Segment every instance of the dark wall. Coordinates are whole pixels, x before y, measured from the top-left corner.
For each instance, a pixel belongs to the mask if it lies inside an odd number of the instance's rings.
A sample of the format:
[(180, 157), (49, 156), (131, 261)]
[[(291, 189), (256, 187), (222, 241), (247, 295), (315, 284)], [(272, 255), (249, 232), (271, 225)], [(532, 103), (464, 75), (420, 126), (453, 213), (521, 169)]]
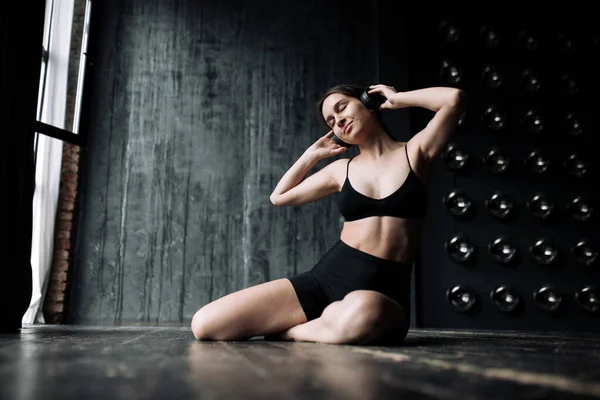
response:
[(0, 15), (0, 134), (2, 142), (0, 149), (0, 187), (2, 191), (0, 198), (0, 227), (1, 231), (0, 252), (3, 256), (0, 266), (0, 302), (3, 306), (0, 312), (0, 332), (17, 331), (21, 326), (21, 320), (30, 302), (32, 292), (31, 249), (32, 227), (32, 203), (35, 183), (34, 172), (34, 130), (33, 125), (36, 119), (37, 96), (40, 72), (40, 50), (42, 42), (44, 19), (44, 2), (37, 2), (30, 4), (14, 1), (3, 2), (3, 11)]
[[(90, 137), (81, 168), (81, 216), (70, 303), (70, 323), (187, 322), (202, 305), (238, 289), (307, 271), (338, 238), (342, 225), (335, 196), (301, 207), (275, 208), (268, 197), (284, 173), (316, 139), (325, 133), (315, 114), (314, 104), (324, 90), (338, 83), (353, 82), (367, 85), (378, 81), (378, 11), (376, 2), (322, 1), (251, 2), (172, 0), (94, 1), (86, 94), (90, 95), (82, 128)], [(328, 158), (317, 165), (317, 170), (333, 160)]]
[[(599, 124), (596, 117), (598, 105), (598, 40), (593, 21), (586, 17), (586, 10), (565, 8), (559, 14), (551, 13), (540, 19), (536, 11), (497, 9), (492, 13), (474, 14), (476, 10), (438, 9), (433, 12), (415, 12), (408, 26), (411, 88), (440, 85), (461, 87), (467, 94), (467, 115), (451, 142), (469, 156), (466, 167), (459, 170), (451, 169), (442, 157), (436, 160), (429, 190), (430, 207), (426, 221), (417, 281), (419, 327), (566, 330), (600, 330), (598, 315), (587, 312), (576, 304), (575, 293), (587, 285), (598, 286), (600, 279), (599, 262), (587, 267), (577, 263), (570, 249), (581, 239), (586, 239), (597, 252), (599, 244), (597, 183), (599, 176), (597, 149)], [(467, 313), (459, 312), (449, 304), (446, 294), (454, 285), (465, 285), (471, 288), (477, 299), (474, 307)], [(464, 264), (451, 259), (445, 248), (447, 241), (456, 234), (463, 234), (474, 247), (474, 256)], [(500, 312), (490, 297), (490, 291), (502, 285), (510, 286), (521, 299), (520, 306), (510, 313)], [(496, 190), (504, 193), (515, 204), (512, 217), (504, 220), (493, 217), (486, 207), (485, 202)], [(498, 262), (489, 254), (488, 245), (499, 236), (508, 237), (518, 251), (514, 262), (507, 265)], [(533, 292), (544, 285), (552, 285), (564, 298), (557, 312), (546, 312), (533, 300)], [(463, 217), (452, 216), (442, 199), (454, 189), (462, 189), (471, 201), (471, 211)], [(565, 206), (576, 196), (585, 196), (595, 210), (592, 218), (583, 223), (572, 218)], [(549, 240), (558, 252), (557, 258), (549, 265), (540, 264), (531, 255), (530, 248), (540, 237)], [(495, 174), (485, 169), (482, 159), (494, 146), (510, 158), (510, 164), (505, 173)], [(525, 204), (537, 193), (545, 194), (554, 208), (550, 218), (542, 220), (533, 216)], [(540, 175), (532, 173), (523, 161), (534, 148), (540, 150), (551, 163), (547, 173)], [(574, 151), (587, 163), (587, 173), (580, 178), (569, 175), (562, 162)], [(504, 127), (497, 130), (491, 129), (484, 117), (485, 109), (495, 104), (503, 114)], [(527, 131), (526, 112), (534, 107), (542, 117), (543, 127), (537, 134)], [(575, 112), (584, 130), (580, 136), (568, 134), (564, 119), (568, 112)], [(454, 63), (460, 71), (461, 81), (454, 84), (444, 79), (442, 64), (444, 60)], [(535, 71), (540, 85), (537, 91), (527, 91), (521, 76), (528, 69)], [(415, 131), (423, 128), (429, 119), (430, 113), (414, 109), (411, 119)], [(484, 71), (486, 67), (496, 68), (503, 83), (496, 88), (488, 86)], [(498, 41), (495, 46), (485, 46), (482, 30), (486, 26), (496, 32)], [(523, 30), (536, 38), (537, 48), (530, 50), (524, 49)], [(564, 73), (572, 74), (579, 91), (566, 90)], [(447, 40), (450, 26), (454, 29), (456, 41)]]

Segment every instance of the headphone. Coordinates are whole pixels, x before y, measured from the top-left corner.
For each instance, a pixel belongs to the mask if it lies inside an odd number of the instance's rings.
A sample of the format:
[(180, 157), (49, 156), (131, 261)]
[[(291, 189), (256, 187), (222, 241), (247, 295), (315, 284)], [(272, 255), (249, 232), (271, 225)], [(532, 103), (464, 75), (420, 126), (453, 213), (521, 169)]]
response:
[[(359, 98), (365, 107), (370, 110), (377, 111), (381, 105), (386, 101), (386, 98), (382, 95), (378, 93), (368, 93), (369, 89), (367, 87), (361, 94)], [(338, 145), (350, 148), (355, 145), (346, 143), (339, 138), (333, 133), (332, 138)]]

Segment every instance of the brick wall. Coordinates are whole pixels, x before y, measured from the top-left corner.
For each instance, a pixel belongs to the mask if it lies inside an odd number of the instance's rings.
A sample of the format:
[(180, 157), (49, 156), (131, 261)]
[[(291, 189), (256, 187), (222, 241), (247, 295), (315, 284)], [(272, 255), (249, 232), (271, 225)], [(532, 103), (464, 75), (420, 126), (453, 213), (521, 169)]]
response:
[(59, 324), (64, 323), (65, 303), (65, 296), (68, 279), (68, 272), (73, 254), (74, 219), (75, 206), (77, 191), (78, 170), (80, 150), (79, 146), (65, 143), (63, 149), (63, 154), (59, 195), (55, 228), (54, 253), (50, 278), (48, 284), (43, 310), (46, 323)]
[[(74, 224), (76, 211), (77, 188), (80, 151), (80, 147), (69, 143), (64, 143), (63, 149), (61, 175), (55, 227), (54, 246), (54, 252), (50, 276), (44, 301), (43, 310), (46, 323), (60, 324), (65, 322), (66, 306), (66, 299), (69, 271), (74, 254), (74, 240), (76, 229)], [(73, 127), (75, 104), (82, 37), (84, 24), (86, 0), (75, 0), (69, 62), (65, 130), (73, 131)]]

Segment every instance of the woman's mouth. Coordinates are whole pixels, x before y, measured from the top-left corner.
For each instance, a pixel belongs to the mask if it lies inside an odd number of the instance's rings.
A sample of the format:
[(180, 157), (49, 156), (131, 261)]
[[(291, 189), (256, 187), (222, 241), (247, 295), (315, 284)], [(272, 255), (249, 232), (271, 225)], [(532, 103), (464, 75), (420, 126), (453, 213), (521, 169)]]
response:
[(344, 134), (348, 134), (349, 132), (350, 127), (352, 124), (352, 122), (350, 123), (346, 126), (344, 130)]

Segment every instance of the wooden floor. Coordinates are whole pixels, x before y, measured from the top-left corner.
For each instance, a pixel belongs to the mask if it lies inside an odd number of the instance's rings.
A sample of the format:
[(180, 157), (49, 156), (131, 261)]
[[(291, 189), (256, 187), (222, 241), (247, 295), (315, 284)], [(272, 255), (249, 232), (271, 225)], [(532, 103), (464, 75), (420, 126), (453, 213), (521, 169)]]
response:
[(257, 337), (245, 342), (197, 342), (187, 327), (117, 327), (31, 326), (14, 335), (0, 335), (0, 399), (165, 399), (169, 398), (234, 399), (393, 399), (406, 398), (459, 399), (483, 399), (600, 398), (600, 338), (593, 334), (548, 334), (515, 332), (411, 330), (403, 346), (389, 347), (333, 345), (295, 342), (269, 342)]

